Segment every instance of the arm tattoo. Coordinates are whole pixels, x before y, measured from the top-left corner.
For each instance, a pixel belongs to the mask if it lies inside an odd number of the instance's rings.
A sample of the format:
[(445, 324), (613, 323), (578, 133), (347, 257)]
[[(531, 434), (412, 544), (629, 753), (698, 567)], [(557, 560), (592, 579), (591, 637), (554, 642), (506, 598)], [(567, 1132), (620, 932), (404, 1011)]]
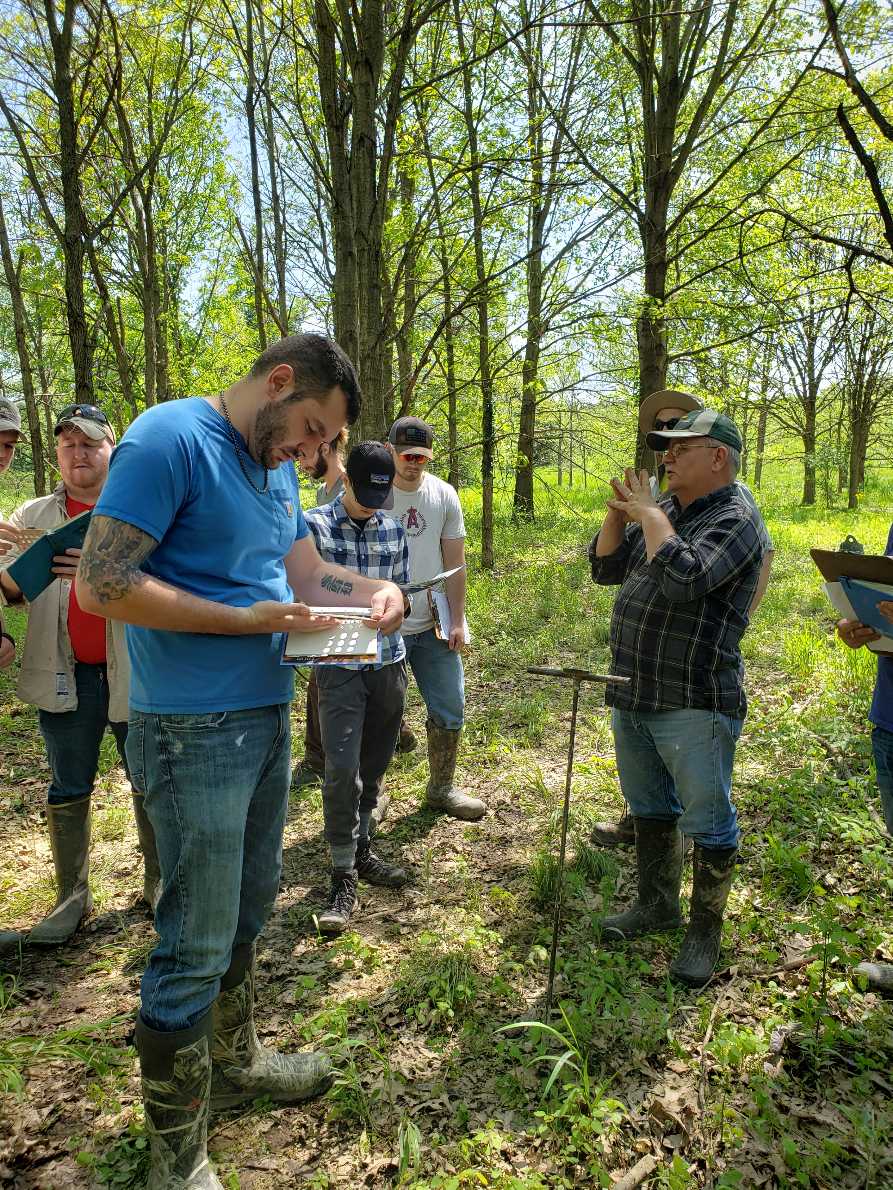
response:
[(350, 595), (353, 589), (353, 583), (347, 580), (341, 579), (330, 573), (326, 573), (321, 580), (321, 584), (322, 588), (337, 594)]
[(80, 573), (100, 603), (104, 604), (124, 597), (146, 580), (146, 575), (138, 568), (159, 544), (152, 536), (125, 522), (102, 515), (94, 515), (91, 520), (80, 561)]

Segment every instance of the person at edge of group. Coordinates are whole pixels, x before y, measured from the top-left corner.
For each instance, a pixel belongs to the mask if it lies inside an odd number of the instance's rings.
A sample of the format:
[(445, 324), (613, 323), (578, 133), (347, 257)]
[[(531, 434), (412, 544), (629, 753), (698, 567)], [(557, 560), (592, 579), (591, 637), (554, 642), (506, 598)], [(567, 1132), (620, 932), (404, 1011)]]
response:
[[(325, 835), (331, 853), (332, 877), (328, 907), (317, 918), (322, 933), (340, 933), (346, 928), (357, 905), (357, 880), (385, 887), (400, 887), (409, 879), (403, 868), (384, 861), (371, 851), (370, 838), (384, 775), (396, 749), (406, 694), (406, 650), (399, 630), (383, 639), (380, 662), (348, 662), (314, 667), (318, 688), (319, 719), (325, 758), (325, 774), (322, 789)], [(353, 448), (348, 458), (342, 494), (329, 504), (307, 511), (306, 519), (322, 559), (363, 575), (407, 585), (410, 581), (409, 552), (403, 528), (383, 511), (393, 507), (394, 462), (385, 445), (367, 441)]]
[[(692, 394), (679, 390), (662, 390), (650, 395), (639, 407), (639, 430), (644, 436), (650, 432), (673, 429), (679, 420), (688, 412), (703, 409), (703, 402)], [(591, 838), (592, 843), (604, 847), (632, 845), (636, 842), (633, 819), (625, 803), (620, 820), (613, 822), (604, 821), (595, 823)], [(751, 491), (743, 482), (736, 480), (736, 486), (757, 512), (759, 528), (764, 547), (763, 561), (758, 585), (750, 610), (751, 617), (761, 602), (768, 584), (774, 552), (774, 546)], [(658, 489), (663, 476), (660, 451), (655, 456), (657, 475), (653, 487)]]
[[(331, 443), (322, 443), (315, 454), (298, 460), (299, 465), (304, 472), (320, 482), (316, 492), (315, 507), (328, 505), (344, 492), (344, 475), (343, 454), (348, 438), (346, 431), (342, 431)], [(292, 778), (292, 787), (298, 790), (323, 780), (325, 761), (320, 733), (316, 673), (311, 671), (307, 685), (304, 753), (300, 762), (295, 766)], [(406, 752), (414, 750), (418, 742), (405, 722), (401, 722), (397, 751)], [(379, 798), (376, 822), (383, 818), (387, 807), (387, 795), (382, 793)]]
[(764, 550), (756, 512), (734, 482), (740, 459), (741, 437), (732, 420), (707, 408), (686, 414), (673, 428), (647, 434), (648, 447), (663, 452), (668, 494), (655, 501), (647, 473), (627, 468), (624, 482), (613, 478), (606, 516), (590, 547), (593, 580), (602, 585), (620, 585), (611, 620), (612, 673), (631, 678), (629, 685), (607, 685), (619, 780), (635, 823), (638, 896), (631, 908), (602, 921), (603, 940), (625, 940), (674, 929), (681, 924), (682, 833), (695, 841), (690, 919), (684, 941), (670, 968), (671, 977), (693, 988), (708, 983), (719, 955), (723, 917), (738, 853), (739, 829), (730, 791), (735, 748), (747, 710), (740, 645), (759, 578)]
[(314, 616), (307, 605), (344, 605), (349, 599), (331, 588), (352, 583), (352, 599), (372, 608), (371, 621), (386, 635), (400, 628), (404, 600), (399, 588), (321, 562), (301, 512), (294, 462), (358, 418), (361, 396), (354, 367), (337, 344), (319, 334), (297, 334), (267, 346), (246, 375), (221, 393), (160, 404), (139, 415), (121, 441), (87, 535), (77, 577), (78, 596), (85, 609), (126, 623), (132, 670), (127, 751), (135, 784), (143, 790), (158, 844), (163, 889), (155, 915), (159, 940), (144, 973), (135, 1035), (150, 1151), (149, 1190), (222, 1190), (207, 1157), (208, 1111), (265, 1098), (284, 1103), (309, 1099), (331, 1084), (330, 1062), (318, 1053), (281, 1054), (260, 1046), (254, 1024), (256, 941), (277, 897), (290, 772), (290, 703), (294, 669), (281, 663), (282, 634), (334, 626), (331, 618)]
[[(17, 405), (5, 398), (0, 398), (0, 475), (7, 471), (13, 462), (16, 448), (22, 436), (21, 427), (21, 418)], [(6, 669), (14, 663), (16, 650), (16, 642), (13, 636), (8, 632), (0, 613), (0, 669)], [(0, 945), (5, 934), (0, 933)], [(17, 940), (18, 933), (10, 936)], [(0, 602), (0, 609), (4, 605)]]
[[(28, 606), (28, 623), (17, 687), (18, 698), (37, 707), (51, 778), (47, 793), (46, 816), (54, 866), (57, 896), (54, 908), (21, 939), (33, 945), (61, 945), (69, 940), (92, 909), (89, 875), (92, 795), (98, 771), (101, 742), (107, 726), (111, 728), (126, 772), (125, 742), (127, 734), (129, 667), (123, 627), (114, 625), (80, 605), (73, 584), (81, 550), (72, 548), (54, 558), (53, 573), (58, 577)], [(94, 405), (72, 404), (61, 410), (54, 427), (56, 457), (61, 480), (52, 494), (28, 500), (0, 528), (0, 595), (5, 604), (25, 603), (24, 596), (7, 569), (27, 544), (22, 529), (52, 530), (94, 506), (106, 481), (116, 435), (103, 411)], [(151, 908), (158, 895), (159, 874), (154, 835), (140, 794), (133, 793), (133, 804), (144, 861), (144, 899)]]
[[(344, 491), (344, 477), (343, 454), (348, 438), (347, 431), (343, 427), (331, 442), (322, 442), (313, 453), (300, 456), (297, 461), (301, 470), (319, 483), (316, 490), (315, 503), (317, 507), (325, 505), (336, 499)], [(304, 753), (300, 762), (295, 766), (291, 780), (292, 788), (300, 789), (322, 780), (325, 769), (325, 760), (320, 732), (316, 673), (315, 669), (310, 671), (307, 681), (305, 717)]]
[[(880, 653), (869, 719), (873, 726), (871, 740), (881, 807), (887, 832), (893, 837), (893, 655)], [(869, 989), (893, 997), (893, 963), (866, 961), (857, 965), (854, 970), (855, 977), (866, 982)], [(882, 639), (881, 634), (857, 620), (840, 619), (837, 626), (838, 635), (849, 648), (857, 649)], [(877, 605), (882, 615), (893, 623), (893, 602), (884, 600)], [(885, 549), (885, 555), (893, 556), (893, 525), (891, 525)]]
[(388, 443), (395, 467), (393, 516), (400, 522), (408, 541), (412, 582), (426, 581), (446, 569), (462, 568), (444, 583), (451, 621), (448, 641), (438, 638), (426, 593), (416, 595), (402, 631), (408, 661), (427, 709), (426, 733), (429, 768), (426, 803), (429, 807), (459, 819), (474, 821), (486, 812), (485, 803), (453, 785), (464, 718), (464, 675), (461, 653), (465, 640), (465, 525), (459, 498), (452, 486), (425, 470), (433, 454), (433, 428), (418, 418), (409, 416), (397, 419), (389, 430)]

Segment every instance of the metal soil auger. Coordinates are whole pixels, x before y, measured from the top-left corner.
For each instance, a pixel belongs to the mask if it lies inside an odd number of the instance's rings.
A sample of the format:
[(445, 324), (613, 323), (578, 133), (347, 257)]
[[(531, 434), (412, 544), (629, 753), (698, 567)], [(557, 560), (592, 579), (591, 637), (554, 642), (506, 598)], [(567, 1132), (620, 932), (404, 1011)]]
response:
[(529, 673), (573, 682), (572, 710), (561, 830), (558, 887), (554, 912), (544, 1019), (548, 1020), (551, 1010), (563, 897), (566, 848), (578, 707), (581, 686), (584, 682), (629, 684), (630, 678), (611, 675), (602, 675), (576, 668), (556, 668), (536, 666), (527, 668)]

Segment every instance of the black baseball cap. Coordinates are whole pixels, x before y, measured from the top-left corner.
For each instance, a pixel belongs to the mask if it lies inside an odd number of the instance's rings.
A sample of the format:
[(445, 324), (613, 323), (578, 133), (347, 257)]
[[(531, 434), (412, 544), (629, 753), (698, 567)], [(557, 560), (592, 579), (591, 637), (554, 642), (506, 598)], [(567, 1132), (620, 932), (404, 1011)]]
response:
[(420, 419), (412, 416), (398, 418), (393, 424), (388, 435), (388, 440), (395, 448), (398, 453), (417, 453), (433, 460), (433, 432), (432, 427)]
[(97, 442), (104, 438), (115, 444), (115, 434), (107, 416), (99, 407), (89, 404), (80, 403), (66, 406), (57, 416), (53, 435), (58, 435), (64, 428), (73, 427), (81, 431), (92, 440)]
[(356, 500), (362, 507), (376, 509), (391, 509), (394, 504), (392, 489), (395, 469), (393, 457), (383, 444), (372, 440), (356, 445), (351, 451), (346, 464), (346, 471)]

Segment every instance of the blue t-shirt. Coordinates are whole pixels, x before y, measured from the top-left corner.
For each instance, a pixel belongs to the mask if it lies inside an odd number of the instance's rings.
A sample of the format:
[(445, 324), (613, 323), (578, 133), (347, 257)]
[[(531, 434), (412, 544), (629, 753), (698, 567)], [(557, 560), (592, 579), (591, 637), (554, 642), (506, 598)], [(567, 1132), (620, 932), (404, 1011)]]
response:
[[(893, 732), (893, 657), (879, 655), (877, 676), (870, 714), (870, 721), (885, 730)], [(891, 526), (885, 549), (887, 555), (893, 554), (893, 526)]]
[[(224, 418), (203, 398), (191, 398), (158, 405), (141, 414), (127, 431), (112, 458), (109, 473), (95, 512), (132, 524), (155, 538), (160, 543), (141, 568), (147, 573), (199, 597), (232, 606), (247, 606), (259, 600), (292, 601), (283, 559), (296, 541), (309, 533), (299, 503), (297, 478), (290, 462), (270, 471), (267, 492), (258, 494), (243, 474)], [(132, 667), (130, 706), (139, 711), (159, 713), (203, 713), (279, 704), (292, 699), (293, 670), (280, 664), (282, 634), (231, 636), (164, 631), (127, 625), (127, 638)], [(245, 467), (259, 488), (263, 486), (263, 469), (250, 458), (245, 441), (237, 434)]]

